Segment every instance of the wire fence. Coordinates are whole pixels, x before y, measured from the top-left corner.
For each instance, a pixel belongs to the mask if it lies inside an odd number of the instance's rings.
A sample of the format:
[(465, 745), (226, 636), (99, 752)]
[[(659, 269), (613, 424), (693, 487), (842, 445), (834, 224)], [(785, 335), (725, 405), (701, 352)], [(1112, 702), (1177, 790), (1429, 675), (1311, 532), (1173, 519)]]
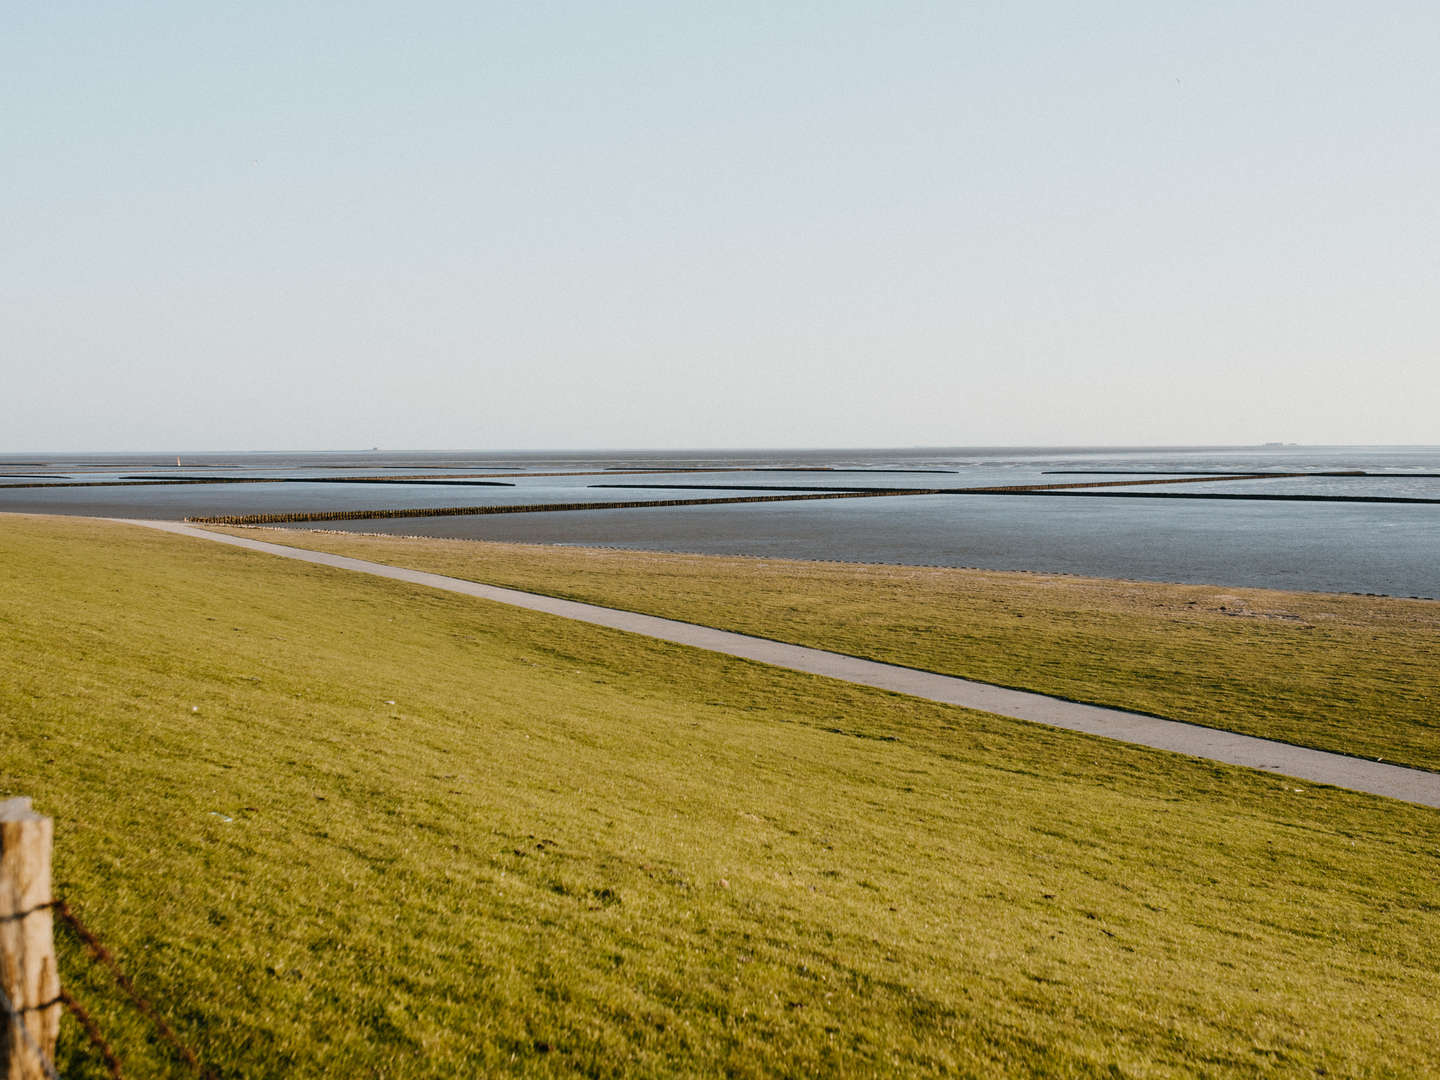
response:
[[(201, 1080), (217, 1080), (214, 1073), (202, 1065), (194, 1051), (184, 1043), (149, 1001), (138, 992), (132, 979), (123, 969), (113, 954), (73, 911), (65, 900), (55, 900), (34, 910), (50, 909), (84, 946), (92, 961), (105, 968), (133, 1008), (149, 1021), (162, 1039)], [(36, 1006), (35, 1011), (58, 1003), (73, 1016), (103, 1060), (106, 1068), (113, 1080), (123, 1080), (124, 1075), (120, 1059), (89, 1012), (67, 991), (61, 990), (56, 1001)], [(27, 1052), (37, 1061), (48, 1080), (60, 1080), (55, 1064), (35, 1041), (24, 1019), (0, 986), (0, 1012), (4, 1012)]]

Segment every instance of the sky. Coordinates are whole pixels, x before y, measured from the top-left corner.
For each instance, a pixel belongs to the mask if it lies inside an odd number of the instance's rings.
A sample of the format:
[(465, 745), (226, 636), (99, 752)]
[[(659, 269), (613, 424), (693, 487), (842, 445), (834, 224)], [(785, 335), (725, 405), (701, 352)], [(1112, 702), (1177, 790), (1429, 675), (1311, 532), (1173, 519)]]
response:
[(485, 3), (80, 3), (0, 4), (0, 450), (467, 449), (1325, 443), (1440, 444), (1440, 4), (1421, 2), (1089, 2)]

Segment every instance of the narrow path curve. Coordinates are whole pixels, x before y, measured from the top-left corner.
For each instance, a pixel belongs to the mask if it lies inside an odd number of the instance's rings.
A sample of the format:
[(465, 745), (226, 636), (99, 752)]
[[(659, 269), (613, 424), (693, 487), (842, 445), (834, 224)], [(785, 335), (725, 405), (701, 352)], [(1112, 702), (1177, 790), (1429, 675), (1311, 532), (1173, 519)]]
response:
[(1440, 808), (1440, 774), (1336, 754), (1116, 709), (1087, 705), (1050, 697), (673, 620), (473, 582), (457, 578), (208, 531), (170, 520), (108, 519), (303, 561), (358, 572), (479, 598), (785, 668), (1069, 730)]

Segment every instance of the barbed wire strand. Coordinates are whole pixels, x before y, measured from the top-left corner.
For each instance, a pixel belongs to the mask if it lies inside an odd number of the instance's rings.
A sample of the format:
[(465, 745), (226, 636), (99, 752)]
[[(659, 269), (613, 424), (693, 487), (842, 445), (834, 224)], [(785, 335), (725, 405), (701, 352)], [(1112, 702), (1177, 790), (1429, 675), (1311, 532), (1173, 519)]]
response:
[(51, 905), (54, 910), (82, 941), (95, 959), (105, 966), (136, 1008), (152, 1022), (163, 1037), (203, 1080), (216, 1080), (215, 1074), (202, 1065), (193, 1051), (184, 1044), (149, 1002), (138, 993), (132, 981), (94, 933), (87, 928), (63, 900), (55, 900)]
[(20, 1036), (20, 1040), (39, 1063), (48, 1080), (60, 1080), (58, 1072), (53, 1064), (35, 1041), (21, 1015), (14, 1007), (4, 989), (0, 985), (0, 1008), (4, 1011), (12, 1025)]
[(123, 1080), (120, 1061), (99, 1030), (93, 1019), (72, 995), (62, 989), (59, 996), (60, 1001), (79, 1023), (92, 1044), (101, 1054), (113, 1080)]

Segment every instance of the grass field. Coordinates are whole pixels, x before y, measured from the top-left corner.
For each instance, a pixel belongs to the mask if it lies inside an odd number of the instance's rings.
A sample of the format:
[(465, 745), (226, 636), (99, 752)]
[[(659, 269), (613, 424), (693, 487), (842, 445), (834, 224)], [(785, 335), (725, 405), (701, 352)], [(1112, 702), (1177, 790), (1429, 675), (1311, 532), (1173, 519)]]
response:
[[(133, 528), (78, 519), (0, 517), (0, 795), (28, 794), (57, 821), (56, 886), (108, 942), (189, 1043), (224, 1077), (691, 1076), (1433, 1076), (1435, 1030), (1440, 1027), (1440, 816), (1431, 810), (1163, 754), (768, 668), (478, 601)], [(181, 1075), (67, 942), (61, 974), (111, 1035), (134, 1076)], [(103, 1076), (68, 1020), (60, 1054), (64, 1076)]]
[(281, 530), (219, 530), (659, 615), (1102, 705), (1114, 706), (1333, 751), (1440, 771), (1440, 602), (969, 570), (731, 558)]

